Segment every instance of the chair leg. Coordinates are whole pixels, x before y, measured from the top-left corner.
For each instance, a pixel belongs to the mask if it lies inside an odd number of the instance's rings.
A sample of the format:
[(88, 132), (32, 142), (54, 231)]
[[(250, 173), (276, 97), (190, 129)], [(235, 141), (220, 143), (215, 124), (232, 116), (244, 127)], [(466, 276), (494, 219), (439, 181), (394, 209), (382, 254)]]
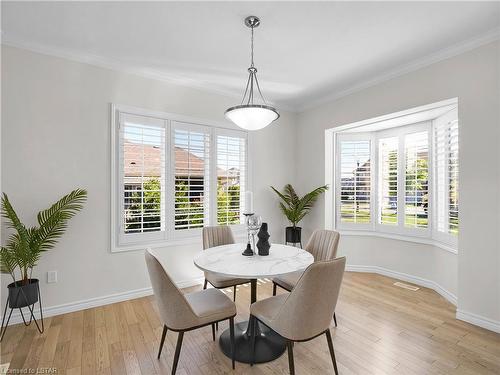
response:
[(232, 368), (234, 371), (235, 367), (235, 348), (234, 329), (234, 318), (230, 318), (229, 320), (230, 328), (230, 332), (231, 350)]
[(216, 322), (215, 325), (216, 330), (218, 331), (218, 322)]
[(253, 366), (255, 362), (255, 347), (256, 333), (255, 335), (256, 328), (255, 330), (256, 318), (250, 314), (250, 318), (249, 327), (251, 331), (251, 356), (250, 365)]
[(204, 284), (203, 288), (204, 290), (207, 289), (207, 281), (208, 283), (207, 279), (204, 280)]
[(333, 315), (333, 316), (335, 327), (337, 327), (337, 321), (335, 311)]
[(277, 290), (277, 284), (273, 282), (273, 296), (276, 296)]
[(328, 328), (325, 332), (327, 339), (328, 344), (331, 357), (334, 369), (336, 375), (338, 375), (338, 372), (336, 360), (335, 356), (334, 349), (332, 341), (331, 334), (329, 329)]
[(213, 341), (215, 341), (215, 323), (212, 323), (211, 327), (212, 329), (212, 333)]
[(233, 286), (233, 302), (237, 301), (236, 300), (236, 286), (237, 285)]
[(180, 354), (182, 344), (184, 332), (182, 331), (180, 331), (178, 335), (177, 343), (175, 352), (174, 359), (172, 367), (172, 375), (175, 375), (177, 366)]
[(293, 342), (289, 340), (287, 343), (288, 351), (289, 367), (290, 375), (295, 375), (294, 363), (293, 348)]
[(166, 325), (164, 325), (162, 335), (159, 349), (158, 356), (157, 358), (159, 359), (161, 354), (162, 348), (163, 347), (167, 332), (167, 330), (168, 330)]

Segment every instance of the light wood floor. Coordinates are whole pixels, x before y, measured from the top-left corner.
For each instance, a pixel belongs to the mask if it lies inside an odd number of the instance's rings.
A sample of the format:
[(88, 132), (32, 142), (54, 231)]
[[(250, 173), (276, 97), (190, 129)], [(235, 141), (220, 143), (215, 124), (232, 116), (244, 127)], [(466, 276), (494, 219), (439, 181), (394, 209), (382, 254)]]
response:
[[(393, 286), (394, 279), (372, 274), (346, 273), (337, 312), (339, 328), (331, 327), (340, 374), (500, 374), (500, 335), (476, 327), (454, 319), (455, 308), (433, 291), (423, 288), (415, 292)], [(46, 319), (46, 332), (41, 336), (31, 327), (27, 329), (21, 325), (10, 327), (1, 346), (1, 362), (5, 367), (10, 363), (11, 374), (18, 369), (56, 368), (58, 374), (105, 374), (130, 375), (169, 374), (177, 333), (169, 332), (160, 361), (156, 358), (162, 327), (153, 296), (58, 316)], [(212, 342), (210, 326), (186, 333), (177, 374), (221, 374), (232, 373), (229, 360), (219, 351), (218, 342)], [(325, 337), (321, 336), (307, 343), (296, 343), (294, 351), (297, 374), (331, 374), (333, 370)], [(286, 354), (276, 361), (251, 367), (237, 362), (235, 374), (288, 374), (288, 364)], [(237, 293), (238, 321), (247, 319), (250, 287), (240, 286)], [(262, 279), (258, 287), (258, 299), (271, 295), (271, 282)], [(225, 323), (219, 326), (219, 333), (227, 327)], [(229, 289), (226, 294), (233, 296)]]

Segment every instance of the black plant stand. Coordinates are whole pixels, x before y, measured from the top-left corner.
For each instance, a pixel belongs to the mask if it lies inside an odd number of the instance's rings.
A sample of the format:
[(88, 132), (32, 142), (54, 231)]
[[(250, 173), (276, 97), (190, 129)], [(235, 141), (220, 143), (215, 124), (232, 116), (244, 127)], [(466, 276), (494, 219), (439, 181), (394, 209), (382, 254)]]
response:
[[(14, 301), (11, 301), (10, 293), (7, 299), (0, 329), (0, 343), (3, 339), (6, 331), (7, 330), (12, 313), (15, 308), (19, 308), (22, 319), (25, 326), (29, 326), (33, 322), (34, 322), (39, 332), (43, 334), (44, 330), (43, 313), (39, 283), (37, 283), (37, 290), (39, 307), (41, 328), (34, 314), (36, 302), (30, 305), (28, 301), (28, 298), (22, 288), (19, 288)], [(22, 305), (28, 308), (30, 315), (28, 323), (25, 318), (21, 307), (16, 307)], [(9, 315), (5, 324), (5, 321), (7, 307), (10, 307)]]
[(285, 240), (284, 244), (287, 245), (291, 244), (295, 247), (299, 244), (301, 249), (302, 247), (303, 249), (302, 242), (301, 227), (286, 227), (285, 230)]

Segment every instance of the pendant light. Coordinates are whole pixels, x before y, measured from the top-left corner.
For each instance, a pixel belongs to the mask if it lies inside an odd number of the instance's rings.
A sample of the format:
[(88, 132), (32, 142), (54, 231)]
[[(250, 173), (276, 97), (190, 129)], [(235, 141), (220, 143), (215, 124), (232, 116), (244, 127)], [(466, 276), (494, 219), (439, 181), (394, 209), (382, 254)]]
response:
[[(231, 121), (241, 128), (248, 130), (258, 130), (263, 128), (270, 124), (274, 121), (279, 118), (279, 113), (275, 108), (267, 104), (261, 92), (257, 78), (257, 70), (254, 65), (254, 29), (260, 25), (260, 19), (255, 16), (250, 16), (245, 19), (245, 25), (251, 29), (251, 64), (248, 69), (249, 75), (243, 98), (241, 104), (230, 108), (225, 111), (225, 116)], [(254, 104), (254, 89), (256, 88), (263, 104)]]

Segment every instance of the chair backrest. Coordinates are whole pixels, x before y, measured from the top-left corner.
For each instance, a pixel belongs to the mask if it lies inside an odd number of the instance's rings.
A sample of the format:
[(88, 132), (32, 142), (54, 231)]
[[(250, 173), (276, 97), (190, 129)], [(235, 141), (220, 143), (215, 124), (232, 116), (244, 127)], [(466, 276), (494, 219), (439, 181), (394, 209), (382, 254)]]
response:
[(315, 261), (331, 260), (336, 258), (338, 246), (340, 235), (338, 232), (330, 230), (315, 230), (312, 235), (305, 248), (306, 251), (310, 252), (313, 256)]
[(192, 327), (196, 320), (196, 316), (191, 307), (179, 289), (171, 279), (168, 274), (155, 256), (147, 250), (145, 252), (145, 258), (151, 282), (158, 306), (161, 319), (168, 328), (173, 329), (183, 329)]
[(343, 277), (347, 258), (343, 257), (332, 260), (315, 262), (308, 267), (304, 272), (282, 306), (272, 319), (273, 323), (272, 328), (281, 335), (292, 340), (306, 340), (320, 334), (329, 328), (336, 306)]
[(210, 226), (206, 227), (203, 227), (202, 233), (203, 243), (203, 250), (213, 247), (235, 243), (232, 231), (229, 226)]

